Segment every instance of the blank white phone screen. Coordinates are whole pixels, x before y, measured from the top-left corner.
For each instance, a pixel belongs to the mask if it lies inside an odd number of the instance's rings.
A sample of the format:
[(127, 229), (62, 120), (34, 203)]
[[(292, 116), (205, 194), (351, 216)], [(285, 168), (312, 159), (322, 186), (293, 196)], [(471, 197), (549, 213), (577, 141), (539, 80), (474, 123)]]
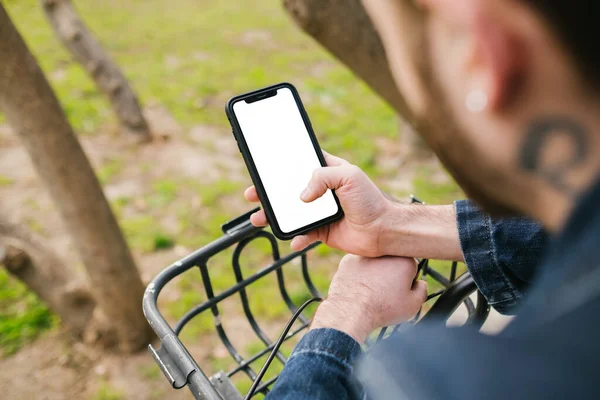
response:
[(332, 194), (329, 190), (320, 198), (310, 203), (305, 203), (300, 199), (300, 195), (310, 181), (313, 171), (321, 166), (318, 158), (297, 105), (290, 89), (280, 88), (276, 95), (247, 104), (244, 100), (234, 103), (233, 109), (267, 195), (280, 228), (285, 233), (289, 233), (334, 215), (338, 212), (338, 207)]

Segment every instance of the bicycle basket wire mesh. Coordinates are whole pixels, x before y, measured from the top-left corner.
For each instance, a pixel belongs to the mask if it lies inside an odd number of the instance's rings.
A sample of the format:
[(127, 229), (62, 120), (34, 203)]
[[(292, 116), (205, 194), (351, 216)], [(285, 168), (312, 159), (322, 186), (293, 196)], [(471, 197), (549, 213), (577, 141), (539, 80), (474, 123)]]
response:
[[(197, 399), (241, 399), (255, 379), (266, 358), (274, 347), (274, 338), (278, 337), (285, 322), (306, 299), (323, 296), (316, 286), (326, 286), (328, 279), (318, 276), (323, 285), (314, 284), (309, 268), (309, 257), (320, 244), (313, 244), (303, 251), (282, 255), (275, 237), (270, 232), (250, 225), (249, 217), (255, 209), (222, 226), (223, 236), (163, 270), (146, 288), (143, 307), (147, 319), (161, 341), (158, 351), (151, 344), (149, 348), (155, 360), (172, 386), (177, 389), (187, 386)], [(444, 321), (462, 304), (464, 321), (480, 328), (489, 313), (489, 306), (477, 291), (476, 306), (471, 295), (477, 290), (468, 273), (457, 276), (463, 269), (457, 263), (445, 264), (420, 259), (421, 279), (428, 279), (431, 300), (423, 308), (428, 310), (424, 316), (417, 316), (412, 324), (420, 318), (436, 318)], [(286, 343), (278, 352), (266, 375), (255, 392), (257, 398), (266, 395), (283, 367), (292, 348), (309, 326), (310, 316), (316, 307), (303, 312), (285, 338)], [(200, 301), (188, 310), (171, 326), (158, 309), (158, 296), (166, 284), (177, 280), (185, 294), (192, 294), (191, 299)], [(369, 346), (397, 330), (398, 326), (382, 329), (367, 341)], [(260, 242), (263, 258), (244, 257), (248, 248)], [(209, 360), (201, 369), (193, 356)], [(246, 268), (243, 261), (263, 266), (259, 268)], [(264, 266), (264, 253), (270, 254), (271, 261)], [(210, 263), (218, 258), (216, 266)], [(188, 345), (184, 347), (181, 336)], [(184, 329), (190, 331), (186, 336)], [(256, 298), (263, 302), (252, 301)]]

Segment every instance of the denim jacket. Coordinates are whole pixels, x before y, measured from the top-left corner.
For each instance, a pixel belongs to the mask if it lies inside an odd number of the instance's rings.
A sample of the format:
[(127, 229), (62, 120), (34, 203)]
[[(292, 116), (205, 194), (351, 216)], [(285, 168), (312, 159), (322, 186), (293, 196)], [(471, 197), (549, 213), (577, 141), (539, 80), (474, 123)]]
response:
[(480, 210), (470, 201), (462, 200), (455, 203), (460, 242), (465, 262), (479, 289), (486, 298), (489, 304), (502, 314), (512, 314), (519, 303), (533, 278), (548, 240), (548, 236), (539, 224), (523, 218), (510, 218), (495, 220)]
[(469, 327), (454, 328), (422, 323), (382, 341), (363, 355), (359, 344), (346, 334), (332, 329), (319, 329), (311, 331), (299, 342), (267, 399), (295, 400), (300, 399), (372, 399), (376, 400), (401, 399), (533, 399), (600, 398), (600, 385), (596, 384), (600, 362), (600, 265), (596, 252), (600, 241), (600, 182), (593, 191), (584, 197), (561, 235), (550, 243), (539, 269), (535, 268), (542, 255), (542, 250), (548, 240), (539, 225), (521, 219), (493, 220), (483, 214), (469, 202), (457, 202), (456, 207), (461, 244), (467, 265), (479, 288), (491, 304), (502, 312), (511, 312), (519, 304), (518, 315), (505, 330), (496, 336), (486, 336)]

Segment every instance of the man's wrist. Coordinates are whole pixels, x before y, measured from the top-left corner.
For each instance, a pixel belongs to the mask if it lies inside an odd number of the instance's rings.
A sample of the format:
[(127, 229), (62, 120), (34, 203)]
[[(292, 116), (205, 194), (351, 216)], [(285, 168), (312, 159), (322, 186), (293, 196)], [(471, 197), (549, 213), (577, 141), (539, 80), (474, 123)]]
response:
[(363, 344), (374, 328), (370, 322), (367, 310), (357, 302), (352, 300), (343, 304), (338, 301), (327, 299), (319, 306), (316, 312), (311, 325), (310, 330), (325, 328), (335, 329), (344, 333), (352, 337), (359, 343)]
[(390, 202), (381, 227), (379, 238), (379, 247), (381, 255), (401, 256), (419, 258), (428, 258), (463, 261), (456, 221), (456, 213), (453, 205), (433, 206), (426, 206), (415, 204), (405, 204)]

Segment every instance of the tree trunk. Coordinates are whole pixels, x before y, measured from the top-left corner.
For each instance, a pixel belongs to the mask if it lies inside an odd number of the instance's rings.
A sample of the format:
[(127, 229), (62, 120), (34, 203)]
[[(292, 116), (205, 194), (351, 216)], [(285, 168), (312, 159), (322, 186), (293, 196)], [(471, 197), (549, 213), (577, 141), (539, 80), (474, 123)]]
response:
[[(410, 124), (413, 120), (411, 113), (402, 95), (397, 89), (390, 69), (382, 42), (360, 0), (284, 0), (283, 4), (294, 20), (302, 29), (349, 68), (397, 111), (404, 120)], [(419, 137), (416, 141), (414, 136), (407, 132), (406, 139), (407, 146), (413, 147), (420, 152), (426, 145)]]
[(0, 264), (4, 264), (8, 272), (20, 280), (42, 300), (62, 321), (78, 337), (82, 336), (91, 317), (95, 302), (84, 282), (72, 269), (66, 267), (65, 263), (52, 251), (44, 246), (39, 238), (22, 227), (7, 223), (4, 218), (0, 218)]
[(116, 330), (122, 350), (132, 351), (140, 348), (150, 340), (150, 328), (142, 314), (141, 305), (144, 288), (131, 254), (97, 179), (60, 105), (35, 59), (0, 3), (0, 85), (0, 108), (26, 148), (42, 180), (47, 187), (69, 231), (88, 273), (91, 288), (98, 305)]
[(133, 90), (119, 68), (108, 56), (77, 14), (69, 0), (40, 0), (43, 9), (57, 35), (62, 42), (95, 81), (99, 89), (107, 96), (120, 123), (122, 129), (135, 141), (144, 142), (151, 140), (151, 134), (137, 98)]

